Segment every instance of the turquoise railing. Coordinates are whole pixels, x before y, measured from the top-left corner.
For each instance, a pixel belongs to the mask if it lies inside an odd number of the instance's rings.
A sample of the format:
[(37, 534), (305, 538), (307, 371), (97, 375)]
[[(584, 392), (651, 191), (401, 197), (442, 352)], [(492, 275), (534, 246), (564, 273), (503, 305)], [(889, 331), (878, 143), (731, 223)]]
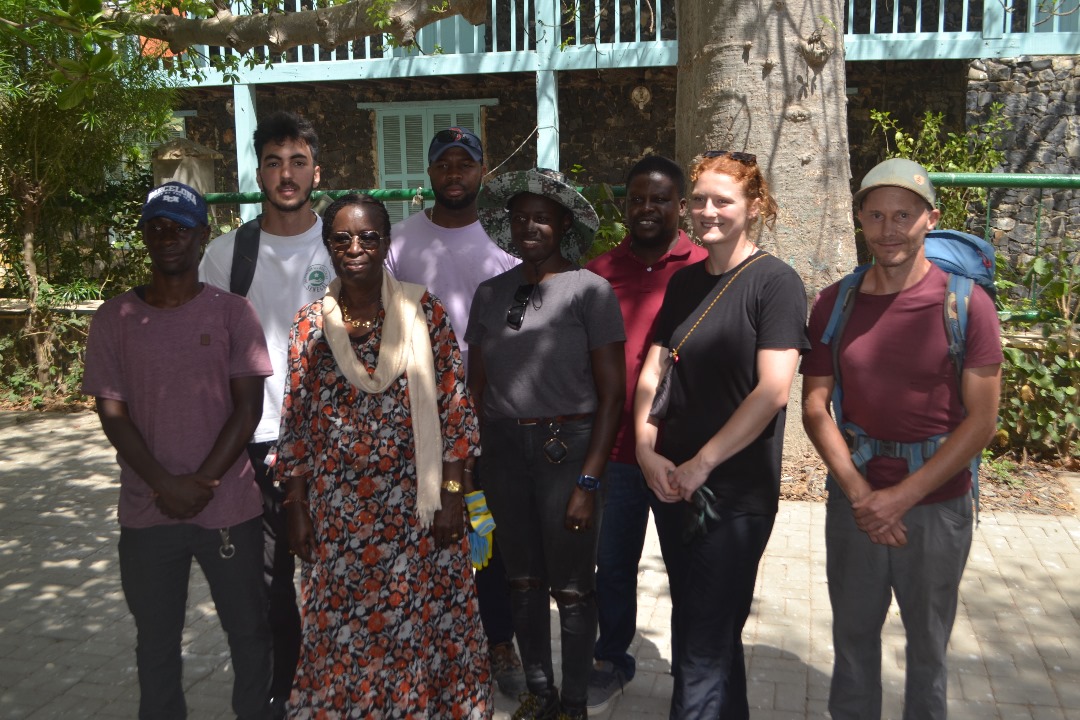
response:
[[(962, 186), (992, 188), (1035, 188), (1058, 189), (1080, 189), (1080, 175), (1005, 173), (932, 173), (930, 175), (931, 182), (938, 187)], [(433, 194), (429, 188), (415, 189), (368, 189), (318, 190), (311, 194), (314, 201), (326, 195), (334, 199), (349, 193), (366, 193), (384, 201), (411, 201), (418, 193), (426, 200), (433, 200)], [(244, 193), (208, 193), (204, 195), (208, 204), (248, 204), (261, 203), (264, 199), (263, 193), (259, 192)], [(613, 184), (612, 188), (616, 197), (625, 197), (625, 186)]]
[[(473, 26), (457, 15), (420, 29), (413, 48), (393, 47), (389, 35), (373, 35), (329, 49), (316, 45), (301, 46), (276, 57), (265, 47), (254, 50), (256, 58), (272, 58), (273, 66), (242, 67), (237, 71), (241, 83), (303, 82), (483, 73), (669, 66), (678, 63), (674, 0), (582, 0), (573, 4), (557, 0), (490, 0), (489, 24)], [(1078, 0), (1063, 0), (1056, 14), (1037, 0), (857, 0), (846, 4), (843, 18), (825, 18), (826, 23), (843, 28), (846, 60), (952, 59), (1076, 54), (1080, 44), (1080, 12), (1065, 12)], [(221, 47), (198, 46), (193, 49), (199, 57), (211, 58), (233, 52)], [(227, 84), (222, 74), (210, 70), (200, 85)], [(305, 0), (283, 0), (285, 13), (302, 9)]]

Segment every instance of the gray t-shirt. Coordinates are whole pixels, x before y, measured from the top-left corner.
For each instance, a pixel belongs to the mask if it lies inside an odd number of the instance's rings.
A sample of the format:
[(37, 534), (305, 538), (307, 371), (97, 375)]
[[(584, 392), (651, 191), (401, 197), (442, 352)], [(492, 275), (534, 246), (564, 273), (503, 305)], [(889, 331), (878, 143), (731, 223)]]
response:
[(482, 283), (478, 288), (472, 304), (465, 340), (474, 352), (479, 347), (488, 382), (484, 393), (484, 412), (487, 419), (547, 417), (596, 411), (597, 396), (592, 374), (590, 351), (608, 344), (626, 340), (618, 301), (608, 281), (586, 269), (572, 269), (554, 276), (534, 288), (526, 307), (520, 329), (516, 330), (507, 324), (507, 314), (518, 288), (527, 283), (520, 266)]

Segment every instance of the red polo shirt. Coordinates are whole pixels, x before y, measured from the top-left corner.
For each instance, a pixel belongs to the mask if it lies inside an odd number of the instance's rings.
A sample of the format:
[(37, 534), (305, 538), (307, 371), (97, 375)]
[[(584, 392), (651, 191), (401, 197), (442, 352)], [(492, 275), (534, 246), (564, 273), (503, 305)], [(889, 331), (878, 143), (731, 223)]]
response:
[(625, 355), (627, 391), (620, 427), (610, 457), (610, 461), (636, 465), (633, 402), (638, 377), (650, 344), (656, 319), (671, 275), (682, 267), (702, 261), (708, 256), (705, 249), (691, 242), (681, 229), (678, 240), (674, 248), (651, 265), (647, 265), (630, 250), (629, 235), (615, 248), (589, 262), (586, 268), (610, 281), (619, 302), (626, 332)]

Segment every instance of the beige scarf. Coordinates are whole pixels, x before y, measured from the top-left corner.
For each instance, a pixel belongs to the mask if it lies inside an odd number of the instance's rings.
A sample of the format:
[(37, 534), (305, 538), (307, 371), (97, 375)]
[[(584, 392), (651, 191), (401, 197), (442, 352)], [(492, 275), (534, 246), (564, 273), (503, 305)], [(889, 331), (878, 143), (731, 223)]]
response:
[(380, 349), (374, 374), (369, 374), (352, 347), (337, 298), (341, 288), (341, 281), (338, 277), (329, 285), (323, 300), (323, 319), (324, 333), (339, 368), (349, 381), (367, 394), (376, 394), (385, 391), (403, 372), (407, 374), (414, 437), (417, 479), (418, 513), (423, 527), (429, 527), (437, 510), (441, 509), (442, 449), (441, 428), (437, 404), (434, 362), (427, 322), (420, 300), (425, 291), (424, 286), (399, 282), (384, 271), (381, 289), (381, 298), (385, 313)]

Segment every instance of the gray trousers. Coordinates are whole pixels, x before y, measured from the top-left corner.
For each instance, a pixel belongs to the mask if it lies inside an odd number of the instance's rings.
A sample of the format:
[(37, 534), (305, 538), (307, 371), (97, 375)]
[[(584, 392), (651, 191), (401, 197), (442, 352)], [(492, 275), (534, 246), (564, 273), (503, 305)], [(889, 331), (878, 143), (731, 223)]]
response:
[(268, 696), (271, 670), (271, 642), (267, 617), (267, 603), (263, 572), (263, 540), (261, 516), (229, 528), (229, 539), (236, 552), (229, 558), (221, 558), (222, 538), (219, 531), (185, 523), (138, 529), (122, 528), (119, 545), (121, 578), (127, 604), (135, 619), (137, 634), (136, 655), (140, 689), (139, 720), (181, 720), (187, 716), (182, 684), (181, 643), (192, 557), (197, 560), (208, 582), (220, 622), (228, 640), (235, 675), (231, 707), (240, 720), (260, 720), (269, 716)]
[(946, 652), (957, 608), (959, 586), (972, 541), (972, 495), (934, 504), (917, 506), (904, 515), (908, 544), (900, 549), (874, 544), (856, 526), (848, 499), (830, 478), (826, 522), (827, 573), (833, 617), (834, 666), (828, 707), (834, 720), (869, 720), (881, 717), (881, 632), (894, 591), (907, 638), (904, 720), (933, 720), (947, 717), (946, 693), (947, 685)]

